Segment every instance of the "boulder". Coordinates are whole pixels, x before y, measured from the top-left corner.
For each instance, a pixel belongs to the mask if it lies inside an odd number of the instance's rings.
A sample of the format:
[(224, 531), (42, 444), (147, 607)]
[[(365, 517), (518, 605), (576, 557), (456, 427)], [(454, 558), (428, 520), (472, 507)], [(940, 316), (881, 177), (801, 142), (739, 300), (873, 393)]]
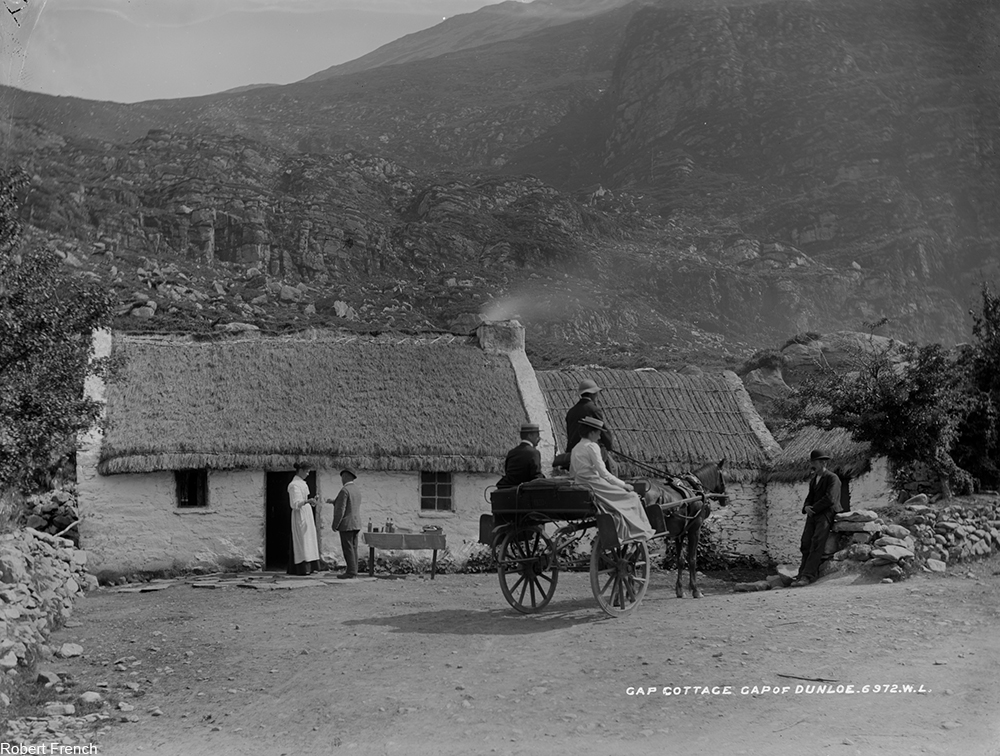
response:
[(762, 580), (749, 583), (737, 583), (734, 587), (734, 592), (753, 592), (770, 590), (773, 586), (766, 580)]
[(942, 573), (946, 572), (946, 565), (944, 562), (937, 559), (927, 559), (927, 566), (930, 571), (938, 573)]
[(284, 284), (281, 288), (279, 297), (282, 302), (297, 302), (302, 299), (303, 294), (301, 290)]
[(871, 559), (893, 562), (897, 562), (902, 559), (914, 557), (914, 553), (908, 549), (897, 546), (886, 546), (882, 548), (876, 548), (871, 551)]
[(71, 658), (80, 656), (83, 652), (83, 648), (79, 644), (71, 643), (64, 643), (58, 650), (57, 655), (63, 658)]
[(892, 536), (883, 536), (875, 540), (873, 545), (877, 547), (892, 546), (897, 546), (905, 548), (908, 548), (907, 542), (901, 539), (890, 537)]
[(878, 520), (879, 516), (877, 512), (870, 510), (853, 510), (849, 512), (839, 513), (835, 514), (835, 522), (872, 522)]
[(871, 354), (877, 351), (889, 354), (894, 363), (902, 362), (898, 352), (898, 344), (891, 339), (866, 333), (847, 331), (840, 331), (807, 339), (803, 338), (785, 347), (782, 351), (784, 380), (790, 387), (795, 387), (808, 377), (817, 375), (827, 367), (841, 373), (854, 371), (858, 355)]
[(743, 384), (755, 405), (767, 404), (776, 400), (785, 398), (793, 391), (785, 382), (780, 368), (758, 368), (749, 372), (742, 378)]
[(855, 522), (843, 521), (834, 523), (833, 528), (834, 532), (850, 532), (854, 533), (859, 532), (869, 533), (882, 532), (883, 526), (877, 522)]
[(882, 530), (883, 534), (890, 537), (898, 539), (905, 539), (910, 537), (911, 533), (909, 529), (896, 524), (891, 523), (884, 526)]

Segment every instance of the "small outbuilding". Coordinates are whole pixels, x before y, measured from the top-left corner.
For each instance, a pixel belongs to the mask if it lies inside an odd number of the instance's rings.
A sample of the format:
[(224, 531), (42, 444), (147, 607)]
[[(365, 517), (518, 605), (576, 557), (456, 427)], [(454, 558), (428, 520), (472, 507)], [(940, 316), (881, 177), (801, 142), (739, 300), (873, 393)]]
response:
[[(602, 390), (597, 399), (615, 439), (620, 477), (657, 477), (649, 468), (676, 474), (694, 470), (704, 463), (725, 459), (724, 469), (730, 501), (727, 506), (714, 505), (709, 527), (726, 551), (758, 557), (765, 556), (765, 476), (771, 460), (781, 450), (757, 412), (739, 377), (729, 370), (716, 373), (693, 371), (684, 373), (649, 370), (637, 370), (578, 368), (537, 372), (559, 451), (566, 448), (565, 414), (579, 400), (578, 387), (582, 379), (593, 379)], [(629, 462), (628, 457), (638, 461), (639, 465)]]
[(813, 449), (825, 450), (831, 458), (827, 466), (841, 479), (841, 504), (845, 511), (852, 509), (866, 509), (891, 503), (895, 499), (888, 462), (884, 457), (872, 457), (869, 444), (855, 441), (849, 431), (841, 428), (826, 430), (809, 426), (784, 439), (783, 448), (775, 459), (767, 479), (767, 552), (773, 562), (798, 562), (801, 556), (799, 543), (805, 518), (801, 511), (809, 486), (810, 475), (809, 456)]
[[(272, 338), (252, 333), (210, 338), (99, 333), (97, 353), (109, 355), (113, 366), (109, 381), (88, 386), (92, 396), (107, 399), (103, 423), (82, 439), (78, 457), (81, 546), (92, 553), (95, 572), (260, 566), (284, 571), (289, 555), (289, 510), (286, 489), (297, 461), (313, 466), (309, 491), (323, 500), (334, 498), (340, 489), (339, 470), (348, 466), (357, 472), (364, 497), (362, 520), (380, 528), (390, 517), (397, 527), (420, 531), (423, 525), (442, 525), (452, 552), (460, 558), (478, 539), (478, 517), (488, 507), (483, 492), (498, 480), (506, 451), (517, 442), (519, 425), (527, 420), (542, 425), (544, 447), (553, 444), (541, 393), (523, 350), (523, 329), (515, 322), (481, 325), (474, 335), (345, 334), (316, 331)], [(324, 504), (315, 510), (322, 556), (340, 562), (339, 539), (331, 530), (332, 505)]]

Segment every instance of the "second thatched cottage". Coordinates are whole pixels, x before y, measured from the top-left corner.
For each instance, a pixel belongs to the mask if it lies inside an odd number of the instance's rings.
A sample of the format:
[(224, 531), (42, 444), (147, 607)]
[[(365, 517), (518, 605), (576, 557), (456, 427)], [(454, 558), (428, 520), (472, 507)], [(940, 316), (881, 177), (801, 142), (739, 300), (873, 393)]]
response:
[[(567, 410), (579, 399), (577, 389), (582, 378), (591, 378), (603, 389), (598, 400), (614, 436), (623, 478), (649, 476), (649, 468), (679, 474), (724, 458), (729, 505), (714, 506), (709, 526), (724, 550), (763, 559), (767, 553), (765, 471), (780, 449), (755, 409), (740, 379), (732, 371), (679, 373), (650, 370), (592, 369), (572, 369), (537, 372), (559, 448), (563, 449), (566, 441), (564, 418)], [(628, 458), (638, 461), (641, 466), (631, 463)]]
[[(364, 518), (379, 526), (391, 517), (397, 525), (419, 531), (424, 524), (443, 525), (452, 552), (459, 555), (477, 541), (479, 515), (488, 508), (483, 493), (498, 480), (505, 452), (516, 443), (519, 424), (528, 420), (543, 426), (543, 457), (551, 459), (553, 442), (540, 390), (523, 348), (523, 329), (515, 322), (482, 324), (473, 337), (440, 334), (425, 336), (339, 334), (316, 332), (278, 338), (250, 334), (207, 340), (176, 336), (98, 335), (98, 354), (110, 354), (115, 367), (107, 384), (93, 383), (88, 390), (107, 404), (102, 426), (84, 437), (77, 459), (82, 545), (91, 552), (96, 573), (259, 566), (283, 570), (288, 557), (289, 516), (286, 491), (295, 461), (305, 461), (317, 468), (308, 485), (322, 501), (337, 495), (340, 468), (355, 468), (366, 493)], [(330, 530), (332, 507), (325, 503), (317, 512), (322, 554), (339, 561), (339, 539)]]

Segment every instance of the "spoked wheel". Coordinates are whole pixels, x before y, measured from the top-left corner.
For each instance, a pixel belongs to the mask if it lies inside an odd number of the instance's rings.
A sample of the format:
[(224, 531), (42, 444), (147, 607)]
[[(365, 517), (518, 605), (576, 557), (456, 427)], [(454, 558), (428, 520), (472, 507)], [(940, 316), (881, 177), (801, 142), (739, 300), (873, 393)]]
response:
[(511, 531), (503, 540), (498, 561), (498, 572), (501, 589), (507, 601), (516, 610), (525, 614), (537, 612), (546, 606), (554, 594), (558, 578), (558, 562), (551, 539), (539, 528)]
[(602, 610), (610, 616), (623, 616), (634, 610), (643, 599), (649, 584), (651, 570), (648, 549), (645, 541), (634, 541), (621, 546), (605, 548), (599, 536), (594, 539), (590, 567), (591, 584), (594, 596)]

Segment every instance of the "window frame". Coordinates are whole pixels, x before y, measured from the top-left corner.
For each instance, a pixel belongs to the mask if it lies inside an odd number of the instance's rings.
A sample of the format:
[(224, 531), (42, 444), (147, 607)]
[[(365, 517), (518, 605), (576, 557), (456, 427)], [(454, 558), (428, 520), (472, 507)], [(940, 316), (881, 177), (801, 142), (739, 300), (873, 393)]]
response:
[[(420, 471), (419, 476), (420, 513), (424, 515), (429, 514), (450, 514), (455, 512), (454, 475), (451, 471)], [(425, 491), (427, 486), (434, 486), (434, 491), (428, 495)], [(444, 488), (448, 489), (446, 494), (441, 492)], [(425, 506), (428, 501), (433, 506)]]
[(208, 509), (209, 503), (208, 469), (203, 468), (174, 470), (175, 490), (175, 509), (182, 511), (195, 511)]

